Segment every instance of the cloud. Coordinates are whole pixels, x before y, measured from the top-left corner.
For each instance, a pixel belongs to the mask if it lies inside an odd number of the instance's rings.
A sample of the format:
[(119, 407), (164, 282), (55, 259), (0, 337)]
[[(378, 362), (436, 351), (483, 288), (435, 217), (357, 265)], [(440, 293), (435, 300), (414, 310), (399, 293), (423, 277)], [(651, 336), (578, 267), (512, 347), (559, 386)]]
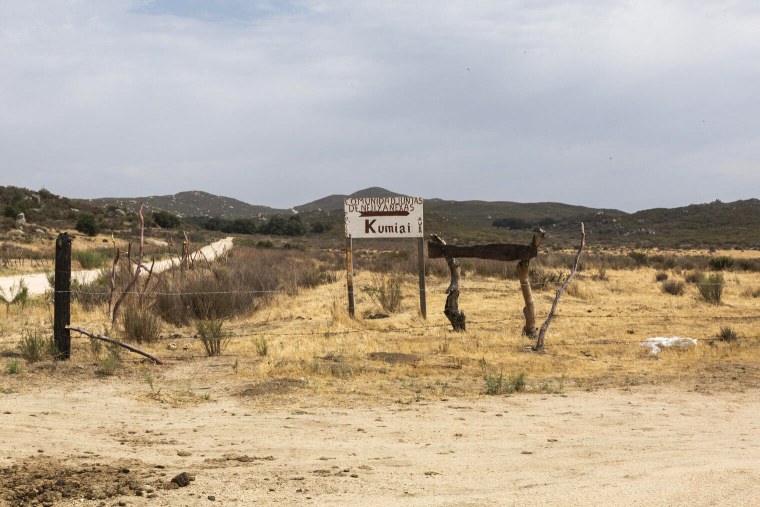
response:
[[(716, 188), (711, 176), (739, 161), (750, 166), (759, 159), (756, 89), (760, 76), (760, 41), (755, 35), (760, 12), (753, 2), (638, 2), (615, 3), (545, 1), (417, 2), (298, 2), (80, 0), (44, 5), (19, 0), (6, 2), (0, 24), (0, 147), (3, 179), (9, 184), (40, 185), (32, 174), (45, 174), (45, 186), (56, 192), (83, 197), (167, 193), (196, 188), (279, 207), (376, 184), (414, 195), (527, 201), (552, 200), (630, 209), (757, 195), (756, 181), (730, 177)], [(143, 168), (150, 178), (136, 178), (123, 168)]]

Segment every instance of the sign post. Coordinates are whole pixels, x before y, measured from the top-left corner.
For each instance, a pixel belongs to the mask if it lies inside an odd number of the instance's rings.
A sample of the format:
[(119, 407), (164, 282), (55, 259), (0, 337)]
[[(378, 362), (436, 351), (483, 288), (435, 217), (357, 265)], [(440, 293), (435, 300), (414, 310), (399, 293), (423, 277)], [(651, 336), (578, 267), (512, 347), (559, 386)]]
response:
[(344, 202), (346, 247), (347, 282), (349, 309), (349, 315), (354, 316), (353, 266), (352, 257), (352, 240), (358, 238), (370, 239), (375, 238), (418, 238), (419, 287), (420, 291), (420, 313), (426, 319), (425, 278), (424, 263), (423, 198), (398, 196), (388, 197), (346, 198)]

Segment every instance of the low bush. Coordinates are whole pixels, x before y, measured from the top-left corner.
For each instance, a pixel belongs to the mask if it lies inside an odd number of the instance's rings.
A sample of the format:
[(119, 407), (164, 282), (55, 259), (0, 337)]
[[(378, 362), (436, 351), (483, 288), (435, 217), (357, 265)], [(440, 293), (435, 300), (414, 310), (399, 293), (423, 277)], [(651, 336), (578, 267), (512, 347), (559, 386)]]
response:
[(725, 281), (723, 275), (719, 273), (715, 273), (708, 276), (703, 276), (696, 284), (702, 299), (707, 302), (713, 304), (717, 304), (721, 302), (723, 290), (725, 285)]
[(17, 374), (21, 373), (21, 366), (20, 362), (16, 359), (12, 359), (12, 360), (8, 362), (5, 366), (5, 369), (6, 373), (11, 374)]
[(724, 342), (734, 342), (738, 340), (739, 336), (734, 329), (729, 326), (721, 326), (719, 333), (716, 336), (716, 340)]
[(128, 340), (134, 341), (138, 343), (148, 343), (155, 342), (159, 340), (162, 327), (160, 318), (147, 307), (143, 307), (137, 304), (128, 304), (124, 310), (121, 319), (124, 333)]
[(332, 282), (336, 280), (335, 274), (322, 266), (308, 255), (298, 250), (266, 250), (244, 247), (239, 247), (232, 251), (227, 259), (207, 264), (197, 263), (194, 270), (184, 271), (174, 269), (162, 274), (157, 278), (154, 310), (164, 321), (178, 325), (187, 325), (196, 320), (224, 319), (247, 314), (266, 304), (279, 292), (294, 294), (301, 288)]
[(254, 342), (256, 349), (258, 355), (264, 357), (268, 355), (269, 346), (268, 342), (265, 337), (258, 337)]
[(223, 320), (212, 319), (210, 320), (200, 320), (196, 322), (196, 328), (198, 337), (202, 342), (208, 356), (219, 356), (226, 347), (231, 337), (223, 331)]
[(47, 335), (37, 330), (27, 330), (23, 332), (22, 337), (18, 344), (18, 348), (22, 357), (29, 363), (36, 362), (48, 357), (52, 357), (56, 352), (55, 346), (52, 335)]
[(566, 273), (561, 270), (551, 271), (538, 266), (529, 270), (529, 279), (531, 288), (539, 291), (555, 287), (563, 284), (567, 276)]
[(497, 375), (493, 374), (486, 374), (484, 378), (485, 384), (485, 394), (489, 395), (508, 394), (515, 392), (523, 391), (525, 388), (525, 372), (521, 372), (508, 378), (501, 373)]
[(74, 259), (80, 264), (81, 268), (86, 270), (95, 269), (103, 267), (110, 258), (106, 252), (99, 250), (86, 250), (75, 252), (73, 255)]
[(686, 283), (695, 284), (702, 280), (705, 276), (703, 272), (699, 271), (692, 271), (688, 273), (684, 276), (684, 278)]
[(75, 301), (82, 305), (83, 309), (90, 311), (107, 303), (110, 296), (110, 274), (106, 269), (102, 269), (98, 277), (88, 284), (80, 284), (73, 278), (71, 282), (71, 289), (72, 301)]
[(734, 259), (729, 256), (719, 256), (708, 259), (708, 264), (710, 268), (715, 271), (722, 271), (731, 269), (734, 265)]
[(119, 346), (111, 344), (108, 347), (108, 353), (102, 358), (98, 360), (98, 366), (94, 373), (103, 376), (110, 376), (114, 375), (119, 367), (121, 367), (121, 358)]
[(663, 292), (668, 294), (675, 295), (682, 295), (685, 290), (685, 284), (683, 281), (675, 280), (667, 280), (663, 282), (661, 287)]
[(373, 301), (381, 307), (385, 311), (389, 313), (394, 313), (400, 310), (403, 297), (402, 293), (403, 277), (402, 273), (375, 273), (372, 278), (373, 282), (372, 285), (363, 288)]
[(756, 289), (748, 288), (741, 293), (745, 297), (752, 298), (756, 298), (760, 297), (760, 288), (754, 288)]
[(668, 280), (669, 276), (666, 272), (658, 272), (655, 274), (655, 278), (656, 282), (663, 282), (667, 280)]

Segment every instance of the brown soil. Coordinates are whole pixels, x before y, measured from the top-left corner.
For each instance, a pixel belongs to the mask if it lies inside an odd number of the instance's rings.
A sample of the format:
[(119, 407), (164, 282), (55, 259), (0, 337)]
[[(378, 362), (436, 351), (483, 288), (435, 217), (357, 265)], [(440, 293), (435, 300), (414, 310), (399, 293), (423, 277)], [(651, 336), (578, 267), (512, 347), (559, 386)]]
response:
[(165, 506), (210, 504), (210, 498), (222, 505), (581, 505), (604, 504), (670, 505), (750, 505), (760, 496), (760, 391), (702, 393), (682, 388), (644, 386), (591, 392), (579, 391), (492, 397), (436, 398), (392, 401), (347, 393), (340, 397), (318, 392), (300, 379), (282, 378), (259, 382), (214, 379), (196, 388), (170, 383), (186, 366), (179, 364), (155, 380), (152, 389), (136, 375), (98, 379), (80, 365), (65, 365), (25, 374), (24, 382), (0, 396), (0, 505)]

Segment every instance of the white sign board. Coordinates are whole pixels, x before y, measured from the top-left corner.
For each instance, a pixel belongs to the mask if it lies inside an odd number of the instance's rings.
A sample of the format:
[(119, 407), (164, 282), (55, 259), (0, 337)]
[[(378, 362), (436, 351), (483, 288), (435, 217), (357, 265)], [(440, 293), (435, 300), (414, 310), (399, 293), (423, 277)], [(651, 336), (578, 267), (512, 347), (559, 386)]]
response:
[(423, 237), (423, 199), (416, 197), (368, 197), (366, 198), (346, 198), (344, 202), (345, 216), (345, 229), (346, 237), (357, 238), (412, 238)]

